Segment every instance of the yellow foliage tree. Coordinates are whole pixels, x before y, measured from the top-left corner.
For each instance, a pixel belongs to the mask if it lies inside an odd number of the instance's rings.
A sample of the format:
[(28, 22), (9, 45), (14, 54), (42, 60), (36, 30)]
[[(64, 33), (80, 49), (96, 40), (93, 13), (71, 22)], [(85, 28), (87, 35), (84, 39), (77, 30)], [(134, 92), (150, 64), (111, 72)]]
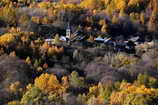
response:
[(4, 20), (5, 21), (10, 24), (15, 24), (17, 19), (16, 18), (16, 13), (15, 8), (6, 6), (2, 8), (0, 8), (1, 13), (0, 11), (0, 19)]
[(125, 9), (127, 6), (126, 1), (124, 0), (117, 0), (116, 7), (116, 9), (121, 10), (125, 10)]
[(116, 92), (113, 92), (110, 98), (110, 105), (131, 105), (129, 104), (134, 105), (149, 105), (145, 103), (149, 103), (153, 101), (151, 100), (155, 101), (153, 100), (158, 99), (158, 90), (153, 88), (147, 88), (143, 85), (141, 86), (137, 86), (130, 83), (122, 82), (120, 86), (120, 91)]
[(39, 24), (40, 22), (40, 18), (36, 16), (33, 16), (31, 19), (32, 21)]
[(109, 29), (108, 24), (104, 24), (101, 29), (101, 32), (107, 33), (109, 30), (108, 31), (108, 27)]
[(109, 4), (111, 0), (102, 0), (106, 6), (107, 5)]
[(102, 8), (102, 7), (103, 4), (101, 0), (84, 0), (81, 2), (81, 6), (85, 8), (96, 9)]
[(112, 62), (112, 66), (118, 68), (118, 67), (122, 67), (130, 64), (135, 64), (138, 60), (138, 59), (131, 56), (129, 56), (123, 53), (120, 53), (116, 54), (114, 57), (113, 55)]
[(143, 25), (145, 22), (145, 13), (141, 13), (140, 16), (140, 20)]
[(108, 101), (112, 92), (114, 88), (113, 85), (104, 85), (100, 83), (97, 84), (99, 85), (96, 85), (89, 87), (89, 91), (87, 95), (86, 96), (84, 95), (83, 94), (80, 98), (84, 99), (84, 102), (86, 102), (86, 104), (91, 105), (102, 105), (106, 104), (106, 101)]
[(59, 47), (59, 49), (56, 45), (55, 48), (56, 53), (59, 53), (57, 54), (62, 53), (64, 52), (64, 47)]
[(31, 64), (31, 60), (29, 56), (28, 56), (25, 61), (27, 64)]
[(52, 6), (50, 2), (42, 2), (38, 4), (38, 7), (41, 8), (48, 8)]
[(36, 78), (35, 81), (35, 86), (42, 90), (43, 91), (47, 93), (56, 93), (60, 94), (64, 92), (65, 92), (66, 88), (67, 87), (65, 87), (60, 83), (59, 82), (56, 76), (52, 74), (42, 74), (41, 76)]
[(69, 86), (69, 80), (67, 76), (63, 76), (65, 77), (62, 77), (62, 85), (66, 88), (70, 87)]
[(14, 57), (16, 57), (16, 52), (14, 51), (10, 53), (9, 56)]
[(35, 0), (18, 0), (18, 2), (24, 3), (28, 3), (28, 4), (34, 1)]
[(49, 19), (46, 17), (45, 16), (42, 20), (42, 24), (48, 24), (49, 23)]
[(94, 38), (95, 37), (91, 36), (86, 40), (89, 42), (94, 43)]
[(113, 24), (117, 24), (119, 21), (119, 17), (116, 15), (115, 14), (112, 18), (112, 22)]
[(15, 41), (15, 39), (14, 35), (10, 33), (7, 33), (1, 36), (0, 37), (0, 45), (4, 45), (9, 44)]
[(7, 105), (20, 105), (20, 102), (18, 101), (10, 101), (12, 102), (8, 102)]
[(41, 47), (41, 48), (46, 49), (50, 48), (49, 47), (48, 43), (47, 42), (43, 43), (43, 45)]
[(56, 52), (54, 45), (53, 47), (49, 47), (48, 50), (47, 54), (48, 52), (48, 56), (51, 56), (57, 53)]
[(14, 83), (12, 83), (9, 87), (9, 89), (10, 91), (15, 93), (16, 92), (21, 91), (20, 84), (20, 82), (18, 81)]
[(137, 5), (140, 3), (144, 2), (144, 0), (129, 0), (128, 4), (129, 6), (134, 5), (132, 6)]
[(21, 17), (20, 15), (19, 23), (24, 25), (28, 23), (29, 21), (29, 17), (26, 15), (22, 15)]
[(6, 3), (10, 3), (12, 1), (10, 0), (2, 0), (2, 2)]
[(54, 44), (56, 44), (56, 45), (60, 44), (60, 38), (58, 34), (56, 34), (54, 40)]

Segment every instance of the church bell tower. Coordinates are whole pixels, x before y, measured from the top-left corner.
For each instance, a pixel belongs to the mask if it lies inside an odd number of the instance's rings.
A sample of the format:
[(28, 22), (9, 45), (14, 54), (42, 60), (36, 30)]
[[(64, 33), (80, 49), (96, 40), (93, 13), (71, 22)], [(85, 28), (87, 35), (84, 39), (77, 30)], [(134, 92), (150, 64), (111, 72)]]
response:
[(71, 32), (70, 25), (69, 22), (66, 30), (66, 36), (67, 38), (71, 39)]

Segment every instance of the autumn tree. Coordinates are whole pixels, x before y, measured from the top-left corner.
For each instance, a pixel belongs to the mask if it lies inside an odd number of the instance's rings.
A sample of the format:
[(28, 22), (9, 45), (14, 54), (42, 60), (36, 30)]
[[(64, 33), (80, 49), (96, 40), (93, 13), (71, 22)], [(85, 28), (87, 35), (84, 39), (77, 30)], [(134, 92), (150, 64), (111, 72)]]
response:
[(145, 13), (143, 11), (140, 15), (140, 20), (142, 24), (145, 24), (146, 18), (145, 17)]
[(4, 45), (9, 44), (15, 41), (15, 37), (14, 34), (8, 33), (5, 34), (1, 36), (0, 37), (0, 45)]
[(115, 14), (112, 18), (112, 22), (113, 24), (117, 24), (119, 21), (119, 17), (116, 15)]
[(104, 20), (102, 24), (101, 31), (101, 32), (105, 33), (108, 33), (109, 31), (109, 25), (108, 21)]
[(10, 0), (2, 0), (2, 2), (6, 3), (10, 3), (12, 1)]
[(14, 51), (10, 53), (9, 56), (16, 57), (16, 52)]
[(41, 98), (41, 96), (42, 94), (40, 89), (36, 87), (33, 87), (29, 89), (23, 96), (20, 102), (21, 105), (33, 104), (34, 103), (38, 102)]
[(94, 37), (92, 36), (88, 36), (90, 37), (86, 40), (89, 42), (94, 43)]
[(30, 20), (28, 16), (27, 15), (24, 15), (20, 16), (19, 22), (20, 26), (22, 23), (22, 25), (26, 25)]
[(22, 91), (22, 88), (19, 86), (21, 85), (19, 81), (15, 81), (17, 82), (13, 83), (9, 86), (9, 90), (14, 93)]
[(40, 24), (40, 22), (41, 22), (39, 17), (35, 16), (33, 16), (32, 18), (31, 16), (31, 21), (36, 22), (34, 23)]
[(158, 80), (157, 79), (153, 77), (148, 75), (149, 74), (143, 73), (145, 74), (139, 74), (136, 81), (135, 80), (136, 84), (143, 85), (148, 86), (146, 87), (156, 88), (158, 86), (157, 82)]
[(31, 58), (28, 56), (25, 61), (27, 64), (31, 64)]
[(45, 73), (40, 76), (35, 78), (34, 84), (28, 84), (27, 89), (22, 98), (20, 101), (20, 104), (23, 105), (36, 104), (40, 103), (46, 105), (44, 104), (49, 104), (58, 103), (59, 105), (63, 105), (64, 103), (63, 98), (62, 100), (63, 96), (62, 98), (63, 95), (69, 87), (68, 77), (65, 76), (61, 78), (61, 82), (59, 81), (55, 75), (51, 74), (49, 74)]
[(110, 5), (108, 4), (112, 1), (110, 0), (101, 0), (103, 1), (105, 5)]
[(108, 103), (109, 101), (109, 99), (111, 95), (112, 91), (116, 90), (115, 89), (113, 85), (109, 86), (111, 85), (107, 86), (100, 83), (99, 83), (96, 85), (91, 86), (89, 87), (89, 91), (86, 96), (84, 93), (83, 95), (79, 95), (79, 97), (81, 100), (85, 100), (82, 102), (85, 103), (87, 105), (103, 105)]
[(158, 90), (153, 88), (148, 88), (143, 85), (139, 86), (134, 85), (129, 83), (123, 82), (122, 82), (120, 86), (120, 91), (117, 92), (113, 92), (110, 98), (110, 105), (131, 105), (129, 104), (138, 105), (146, 105), (153, 104), (156, 102), (154, 101), (158, 99), (158, 94), (157, 96)]
[(60, 44), (60, 38), (58, 34), (56, 34), (54, 40), (54, 44), (56, 44), (56, 45)]
[(79, 77), (78, 73), (74, 71), (75, 72), (72, 72), (69, 78), (70, 82), (70, 85), (73, 87), (77, 88), (84, 87), (85, 86), (84, 79), (85, 78)]
[[(126, 0), (115, 0), (116, 8), (118, 10), (125, 10), (127, 8), (127, 4)], [(117, 2), (116, 3), (116, 1), (117, 1)]]
[(48, 53), (47, 51), (48, 56), (52, 56), (56, 54), (56, 51), (54, 46), (48, 48)]
[(145, 0), (129, 0), (128, 5), (139, 5), (139, 3), (141, 3)]
[(18, 2), (25, 3), (25, 4), (29, 4), (35, 1), (33, 0), (18, 0)]
[(103, 4), (101, 0), (84, 0), (81, 2), (81, 6), (85, 7), (86, 8), (94, 9), (98, 9), (101, 8), (99, 9), (103, 8)]
[(66, 88), (67, 87), (63, 87), (63, 86), (58, 80), (56, 76), (52, 74), (42, 74), (41, 76), (36, 78), (35, 81), (35, 86), (37, 87), (44, 92), (49, 93), (49, 92), (54, 93), (60, 94), (64, 92), (65, 92)]
[(0, 9), (1, 10), (0, 15), (0, 19), (1, 19), (8, 23), (9, 24), (14, 25), (15, 24), (17, 20), (16, 19), (16, 14), (15, 7), (14, 9), (11, 5), (11, 7), (6, 6)]
[(7, 105), (20, 105), (20, 102), (18, 101), (10, 101), (12, 102), (8, 102)]
[(43, 8), (47, 9), (51, 7), (52, 6), (50, 2), (46, 2), (42, 1), (44, 2), (40, 2), (38, 5), (39, 8)]

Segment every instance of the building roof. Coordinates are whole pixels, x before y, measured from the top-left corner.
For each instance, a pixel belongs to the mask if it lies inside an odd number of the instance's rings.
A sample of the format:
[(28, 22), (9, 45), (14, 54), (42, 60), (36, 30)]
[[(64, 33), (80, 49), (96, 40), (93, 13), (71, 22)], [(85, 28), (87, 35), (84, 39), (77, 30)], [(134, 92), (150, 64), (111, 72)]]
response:
[(54, 39), (49, 38), (51, 39), (45, 39), (46, 42), (52, 41)]
[(130, 38), (130, 40), (135, 42), (136, 41), (139, 39), (139, 36), (134, 37)]
[(67, 37), (63, 36), (61, 36), (60, 39), (62, 41), (67, 41)]
[(104, 38), (104, 43), (108, 42), (111, 38)]
[(103, 39), (103, 38), (99, 36), (100, 37), (98, 37), (93, 40), (98, 41), (104, 41), (106, 39)]

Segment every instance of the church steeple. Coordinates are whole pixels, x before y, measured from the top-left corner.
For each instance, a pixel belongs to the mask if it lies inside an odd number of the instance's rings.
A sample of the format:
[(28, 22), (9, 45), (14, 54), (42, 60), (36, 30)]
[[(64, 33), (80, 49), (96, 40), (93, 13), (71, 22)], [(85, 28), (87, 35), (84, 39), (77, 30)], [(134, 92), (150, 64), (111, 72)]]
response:
[(70, 23), (68, 23), (66, 31), (66, 37), (70, 39), (71, 38), (71, 34)]

